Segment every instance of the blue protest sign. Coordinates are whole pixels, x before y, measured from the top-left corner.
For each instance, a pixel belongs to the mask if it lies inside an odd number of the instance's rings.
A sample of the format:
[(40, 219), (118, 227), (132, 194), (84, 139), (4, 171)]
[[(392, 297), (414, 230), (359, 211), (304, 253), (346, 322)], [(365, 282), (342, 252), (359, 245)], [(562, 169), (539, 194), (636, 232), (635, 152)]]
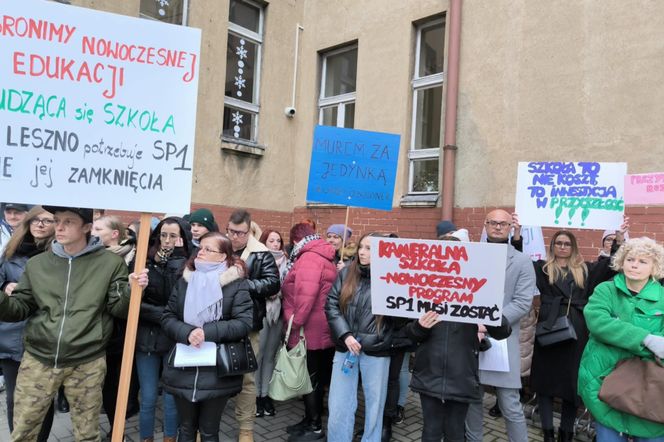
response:
[(393, 197), (400, 141), (400, 135), (326, 126), (317, 126), (314, 135), (307, 194), (307, 201), (336, 204), (384, 210), (391, 210)]

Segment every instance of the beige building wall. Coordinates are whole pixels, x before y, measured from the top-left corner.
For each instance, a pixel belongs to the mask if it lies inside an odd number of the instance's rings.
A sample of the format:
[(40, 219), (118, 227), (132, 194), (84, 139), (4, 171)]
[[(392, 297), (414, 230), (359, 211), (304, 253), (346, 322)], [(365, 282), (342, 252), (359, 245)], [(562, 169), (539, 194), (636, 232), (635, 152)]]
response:
[(629, 174), (664, 170), (664, 134), (660, 117), (664, 114), (664, 86), (661, 81), (664, 70), (664, 2), (652, 1), (595, 0), (555, 2), (502, 0), (489, 3), (470, 1), (463, 2), (462, 23), (456, 194), (455, 206), (513, 205), (517, 162), (537, 160), (604, 161), (627, 161)]
[[(513, 205), (518, 160), (628, 161), (630, 173), (664, 170), (664, 133), (660, 119), (664, 112), (664, 2), (652, 0), (593, 0), (554, 2), (522, 0), (463, 1), (455, 207)], [(358, 60), (355, 128), (402, 134), (401, 151), (393, 205), (397, 208), (401, 195), (406, 194), (412, 110), (412, 79), (415, 39), (415, 21), (447, 11), (446, 0), (274, 0), (267, 2), (260, 86), (260, 117), (258, 142), (264, 149), (262, 157), (238, 152), (234, 145), (221, 142), (229, 0), (190, 0), (188, 25), (202, 29), (193, 201), (199, 204), (248, 207), (287, 212), (304, 205), (313, 131), (318, 119), (317, 99), (320, 91), (320, 52), (357, 40)], [(71, 3), (138, 17), (139, 0), (76, 0)], [(296, 27), (301, 25), (295, 119), (285, 118), (283, 109), (291, 104)]]

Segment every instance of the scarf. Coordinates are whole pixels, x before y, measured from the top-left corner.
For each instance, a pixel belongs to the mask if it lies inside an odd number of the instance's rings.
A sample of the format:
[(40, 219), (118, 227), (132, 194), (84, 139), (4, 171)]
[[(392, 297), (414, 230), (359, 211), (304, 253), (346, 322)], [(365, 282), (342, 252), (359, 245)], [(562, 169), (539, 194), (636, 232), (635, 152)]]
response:
[(222, 316), (223, 291), (220, 284), (219, 277), (227, 268), (226, 263), (208, 262), (196, 259), (195, 264), (196, 270), (191, 273), (185, 296), (183, 319), (185, 323), (198, 327), (201, 327), (207, 323), (219, 320)]
[(283, 273), (282, 280), (285, 279), (286, 274), (290, 271), (298, 257), (299, 254), (303, 247), (308, 243), (315, 240), (322, 239), (318, 234), (314, 234), (305, 237), (297, 243), (294, 246), (290, 256), (286, 267), (286, 271)]
[[(268, 325), (275, 325), (279, 320), (281, 313), (281, 292), (278, 293), (270, 297), (266, 300), (266, 318)], [(276, 262), (280, 275), (282, 275), (281, 282), (283, 282), (283, 277), (282, 272), (285, 267), (287, 257), (283, 251), (280, 250), (271, 252)]]
[(107, 247), (107, 251), (108, 250), (117, 255), (124, 258), (125, 262), (128, 266), (134, 257), (135, 253), (135, 249), (133, 244), (125, 241), (121, 244)]

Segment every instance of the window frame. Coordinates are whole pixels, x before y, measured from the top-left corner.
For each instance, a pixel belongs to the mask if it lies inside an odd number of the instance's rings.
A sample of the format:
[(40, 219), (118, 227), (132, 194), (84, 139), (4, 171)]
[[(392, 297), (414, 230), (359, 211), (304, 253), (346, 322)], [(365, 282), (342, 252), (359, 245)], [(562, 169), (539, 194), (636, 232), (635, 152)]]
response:
[[(182, 0), (183, 7), (182, 16), (182, 23), (176, 24), (174, 25), (188, 26), (188, 15), (190, 3), (190, 0)], [(152, 20), (157, 21), (162, 21), (156, 18), (140, 12), (140, 3), (139, 6), (139, 18), (143, 18)]]
[[(250, 0), (230, 0), (248, 4), (260, 10), (259, 19), (258, 33), (230, 21), (230, 15), (228, 23), (227, 35), (232, 34), (237, 37), (246, 39), (257, 46), (253, 91), (254, 91), (251, 103), (224, 95), (224, 105), (222, 109), (222, 140), (228, 142), (246, 144), (254, 146), (258, 146), (258, 132), (260, 116), (260, 83), (262, 68), (263, 38), (265, 18), (265, 7), (258, 3)], [(250, 131), (251, 139), (240, 138), (224, 135), (223, 120), (223, 115), (226, 107), (248, 113), (253, 115)], [(224, 78), (224, 86), (226, 79)]]
[[(419, 92), (437, 87), (441, 87), (441, 93), (443, 96), (441, 100), (441, 117), (440, 140), (439, 144), (443, 143), (444, 133), (444, 126), (442, 123), (445, 113), (444, 98), (445, 92), (445, 79), (446, 73), (445, 69), (441, 72), (421, 77), (419, 76), (420, 56), (423, 31), (432, 27), (442, 25), (444, 35), (446, 30), (446, 26), (445, 16), (433, 19), (418, 25), (416, 29), (415, 62), (413, 68), (413, 77), (411, 81), (412, 105), (410, 144), (408, 154), (409, 165), (408, 180), (408, 195), (426, 195), (439, 194), (441, 187), (440, 152), (442, 146), (432, 148), (418, 149), (415, 148), (417, 128), (417, 124), (418, 98)], [(439, 171), (438, 176), (437, 190), (427, 191), (417, 191), (413, 190), (415, 178), (414, 174), (416, 161), (430, 160), (438, 160)], [(445, 45), (442, 50), (445, 51)]]
[[(322, 53), (321, 76), (320, 89), (318, 101), (318, 109), (319, 113), (318, 120), (318, 124), (323, 125), (323, 113), (324, 109), (335, 107), (337, 108), (337, 119), (335, 127), (339, 127), (344, 128), (346, 109), (346, 105), (356, 103), (357, 93), (357, 84), (356, 85), (356, 91), (328, 97), (324, 97), (327, 74), (327, 63), (328, 57), (340, 54), (341, 53), (355, 50), (359, 52), (358, 43), (353, 43), (343, 47)], [(357, 83), (357, 58), (356, 56), (356, 67), (355, 78)], [(353, 121), (353, 127), (355, 127), (355, 121)]]

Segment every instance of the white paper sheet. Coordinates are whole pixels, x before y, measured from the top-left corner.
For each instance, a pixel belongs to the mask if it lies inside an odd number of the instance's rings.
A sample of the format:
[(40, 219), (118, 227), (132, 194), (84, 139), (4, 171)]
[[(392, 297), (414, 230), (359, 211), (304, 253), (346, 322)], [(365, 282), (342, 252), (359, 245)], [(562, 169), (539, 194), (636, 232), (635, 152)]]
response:
[(509, 372), (509, 362), (507, 348), (507, 339), (500, 340), (496, 340), (490, 337), (488, 338), (491, 342), (491, 348), (479, 354), (479, 368), (483, 370), (492, 371), (505, 372)]
[(176, 348), (174, 362), (174, 367), (216, 366), (216, 355), (217, 345), (213, 342), (203, 342), (199, 348), (194, 347), (189, 345), (185, 345), (180, 343), (176, 344)]

